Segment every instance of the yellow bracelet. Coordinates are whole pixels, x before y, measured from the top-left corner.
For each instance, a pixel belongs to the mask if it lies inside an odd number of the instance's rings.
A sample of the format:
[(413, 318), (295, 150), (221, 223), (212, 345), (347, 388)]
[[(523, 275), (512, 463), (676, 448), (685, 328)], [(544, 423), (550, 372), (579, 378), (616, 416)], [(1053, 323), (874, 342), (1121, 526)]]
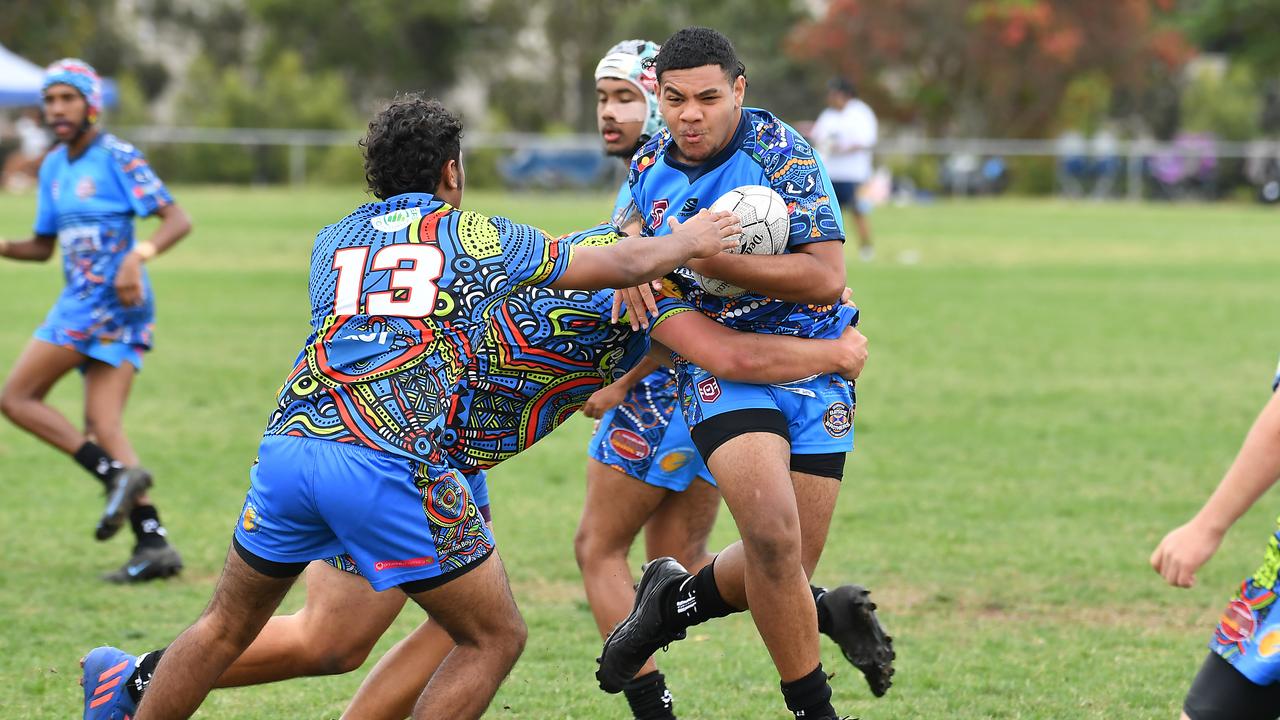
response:
[(157, 249), (154, 244), (149, 241), (145, 241), (135, 245), (132, 251), (141, 257), (143, 261), (148, 261), (156, 256), (157, 252)]

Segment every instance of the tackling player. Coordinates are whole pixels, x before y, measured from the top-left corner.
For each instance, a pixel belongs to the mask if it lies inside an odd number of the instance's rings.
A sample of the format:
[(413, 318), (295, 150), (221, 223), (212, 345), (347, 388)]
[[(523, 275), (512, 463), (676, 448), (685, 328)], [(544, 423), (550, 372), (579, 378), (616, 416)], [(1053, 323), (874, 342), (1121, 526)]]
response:
[[(191, 230), (191, 223), (137, 149), (99, 128), (102, 100), (101, 82), (93, 68), (79, 59), (63, 59), (48, 66), (43, 83), (44, 114), (60, 145), (46, 156), (39, 170), (39, 192), (33, 238), (19, 242), (0, 240), (0, 256), (17, 260), (43, 262), (52, 257), (56, 245), (61, 251), (66, 287), (14, 365), (0, 393), (0, 409), (12, 422), (74, 458), (106, 488), (106, 505), (95, 530), (97, 540), (112, 538), (127, 518), (136, 537), (130, 560), (103, 579), (125, 583), (171, 576), (182, 568), (181, 558), (168, 541), (157, 511), (145, 492), (153, 484), (123, 430), (122, 417), (135, 374), (141, 370), (143, 353), (151, 349), (155, 302), (143, 264), (174, 245)], [(44, 399), (64, 374), (79, 369), (85, 388), (85, 429), (83, 433)], [(135, 242), (134, 217), (160, 216), (162, 222), (148, 241)]]
[[(488, 520), (486, 470), (534, 444), (582, 406), (597, 388), (632, 368), (650, 347), (646, 334), (609, 321), (613, 292), (559, 291), (528, 287), (507, 298), (501, 309), (488, 319), (472, 360), (451, 393), (443, 431), (437, 437), (448, 464), (465, 475), (481, 516)], [(272, 618), (250, 647), (217, 680), (218, 687), (264, 683), (302, 676), (344, 672), (358, 668), (405, 602), (403, 593), (376, 593), (356, 573), (355, 561), (345, 555), (311, 564), (306, 573), (307, 603), (297, 614)], [(865, 358), (865, 338), (851, 328), (837, 341), (814, 341), (734, 332), (674, 301), (663, 300), (663, 315), (651, 331), (657, 338), (720, 373), (748, 381), (786, 380), (797, 374), (832, 371), (856, 377)], [(362, 718), (405, 717), (436, 666), (455, 645), (438, 623), (429, 621), (392, 649), (372, 671), (348, 709), (349, 716)], [(132, 713), (164, 651), (156, 651), (136, 658), (112, 647), (97, 648), (84, 659), (86, 718), (109, 718), (119, 713)], [(579, 233), (568, 239), (581, 245), (613, 241), (612, 232), (599, 235)], [(339, 623), (345, 630), (339, 635), (330, 630)], [(100, 682), (103, 671), (116, 670)]]
[(657, 277), (691, 258), (716, 254), (733, 243), (724, 239), (741, 229), (733, 215), (704, 213), (673, 229), (674, 243), (627, 237), (608, 247), (577, 247), (553, 240), (535, 228), (459, 210), (464, 182), (460, 149), (461, 123), (437, 102), (411, 97), (393, 102), (373, 119), (364, 142), (366, 177), (378, 202), (363, 205), (317, 234), (311, 264), (312, 333), (282, 387), (253, 468), (250, 487), (221, 578), (202, 617), (167, 648), (138, 711), (137, 719), (186, 717), (193, 713), (229, 665), (247, 648), (309, 561), (348, 553), (374, 590), (398, 588), (414, 599), (456, 642), (415, 705), (415, 717), (479, 718), (522, 651), (527, 632), (511, 594), (492, 536), (461, 474), (447, 466), (437, 435), (450, 393), (475, 355), (477, 335), (505, 298), (520, 287), (597, 288), (637, 284)]
[[(605, 691), (619, 692), (657, 649), (683, 637), (688, 626), (749, 608), (779, 673), (785, 703), (797, 718), (835, 718), (830, 687), (818, 654), (818, 630), (834, 622), (807, 584), (824, 546), (847, 452), (852, 450), (853, 389), (839, 376), (825, 375), (786, 385), (753, 385), (728, 381), (692, 364), (680, 367), (680, 399), (695, 444), (711, 470), (743, 538), (693, 576), (668, 557), (648, 564), (637, 588), (635, 609), (606, 640), (597, 677)], [(633, 159), (630, 177), (633, 211), (650, 235), (664, 235), (667, 218), (690, 216), (736, 186), (756, 184), (770, 185), (787, 202), (791, 217), (789, 251), (778, 256), (728, 255), (705, 262), (690, 261), (689, 269), (751, 290), (732, 299), (706, 294), (684, 269), (674, 275), (687, 300), (733, 328), (817, 338), (834, 336), (857, 317), (837, 304), (844, 286), (843, 228), (829, 181), (812, 149), (798, 133), (767, 111), (743, 108), (746, 72), (727, 37), (707, 28), (686, 28), (666, 40), (654, 63), (666, 129), (650, 140)], [(860, 623), (868, 641), (851, 657), (879, 696), (888, 687), (893, 653), (863, 594), (844, 599), (861, 613), (841, 614), (839, 621)]]
[[(1271, 537), (1259, 571), (1242, 582), (1237, 593), (1224, 612), (1209, 645), (1210, 650), (1183, 702), (1183, 720), (1275, 720), (1280, 714), (1280, 617), (1274, 612), (1276, 595), (1280, 590), (1280, 528)], [(1153, 568), (1175, 587), (1193, 587), (1197, 570), (1215, 554), (1229, 528), (1280, 478), (1280, 392), (1280, 370), (1278, 366), (1272, 396), (1252, 425), (1234, 462), (1197, 515), (1165, 536), (1150, 558)]]

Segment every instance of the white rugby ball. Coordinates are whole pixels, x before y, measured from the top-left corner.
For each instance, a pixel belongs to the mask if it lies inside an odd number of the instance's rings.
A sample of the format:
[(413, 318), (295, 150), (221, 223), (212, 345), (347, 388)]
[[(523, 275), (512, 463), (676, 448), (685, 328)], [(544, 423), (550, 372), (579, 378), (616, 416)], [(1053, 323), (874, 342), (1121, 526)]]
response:
[[(724, 194), (711, 205), (711, 211), (732, 211), (741, 219), (743, 232), (737, 236), (738, 248), (726, 251), (744, 254), (780, 254), (787, 248), (790, 220), (785, 202), (772, 188), (760, 185), (749, 185), (736, 188)], [(733, 297), (745, 293), (744, 289), (721, 280), (691, 273), (707, 293), (724, 297)]]

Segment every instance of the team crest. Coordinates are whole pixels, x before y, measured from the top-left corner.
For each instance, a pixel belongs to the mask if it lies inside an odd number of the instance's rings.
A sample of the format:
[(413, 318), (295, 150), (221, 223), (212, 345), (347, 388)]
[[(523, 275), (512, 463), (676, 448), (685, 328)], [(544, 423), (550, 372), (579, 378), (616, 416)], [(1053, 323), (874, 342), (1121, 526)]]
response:
[(823, 416), (823, 424), (828, 434), (834, 438), (840, 438), (846, 436), (852, 427), (852, 415), (849, 405), (841, 401), (830, 404)]
[(257, 533), (260, 529), (260, 515), (256, 509), (252, 504), (247, 502), (242, 512), (240, 524), (242, 530), (247, 533)]
[(721, 395), (721, 390), (715, 377), (709, 377), (700, 381), (696, 384), (699, 399), (703, 402), (708, 403), (714, 403)]
[(640, 435), (630, 430), (623, 428), (615, 428), (609, 433), (608, 440), (610, 446), (618, 456), (626, 460), (635, 461), (642, 460), (650, 454), (650, 444)]
[(75, 188), (75, 193), (78, 198), (82, 200), (86, 200), (94, 196), (96, 192), (96, 186), (91, 177), (85, 176), (78, 181)]
[(665, 199), (661, 199), (654, 202), (650, 214), (648, 226), (650, 230), (658, 230), (661, 226), (665, 212), (669, 206), (669, 200)]

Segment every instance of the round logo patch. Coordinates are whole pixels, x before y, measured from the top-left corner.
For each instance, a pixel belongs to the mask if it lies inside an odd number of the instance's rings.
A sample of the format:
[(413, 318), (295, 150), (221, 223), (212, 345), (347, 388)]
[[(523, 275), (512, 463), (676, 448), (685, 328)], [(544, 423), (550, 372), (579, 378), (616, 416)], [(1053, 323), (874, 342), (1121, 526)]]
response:
[(840, 438), (846, 436), (852, 427), (852, 415), (848, 404), (838, 401), (830, 405), (825, 412), (823, 418), (823, 425), (828, 434), (834, 438)]
[(614, 452), (624, 459), (634, 461), (642, 460), (650, 454), (650, 447), (647, 441), (640, 435), (624, 428), (615, 428), (609, 432), (608, 441)]
[(678, 471), (688, 465), (691, 460), (691, 451), (683, 449), (678, 449), (670, 451), (662, 456), (658, 461), (659, 466), (664, 472), (671, 473)]
[(1218, 630), (1229, 642), (1235, 643), (1251, 638), (1256, 630), (1256, 617), (1247, 603), (1238, 598), (1232, 600), (1220, 618)]
[(77, 197), (82, 200), (86, 200), (94, 196), (96, 192), (96, 186), (91, 177), (85, 176), (80, 179), (76, 186), (75, 191)]

